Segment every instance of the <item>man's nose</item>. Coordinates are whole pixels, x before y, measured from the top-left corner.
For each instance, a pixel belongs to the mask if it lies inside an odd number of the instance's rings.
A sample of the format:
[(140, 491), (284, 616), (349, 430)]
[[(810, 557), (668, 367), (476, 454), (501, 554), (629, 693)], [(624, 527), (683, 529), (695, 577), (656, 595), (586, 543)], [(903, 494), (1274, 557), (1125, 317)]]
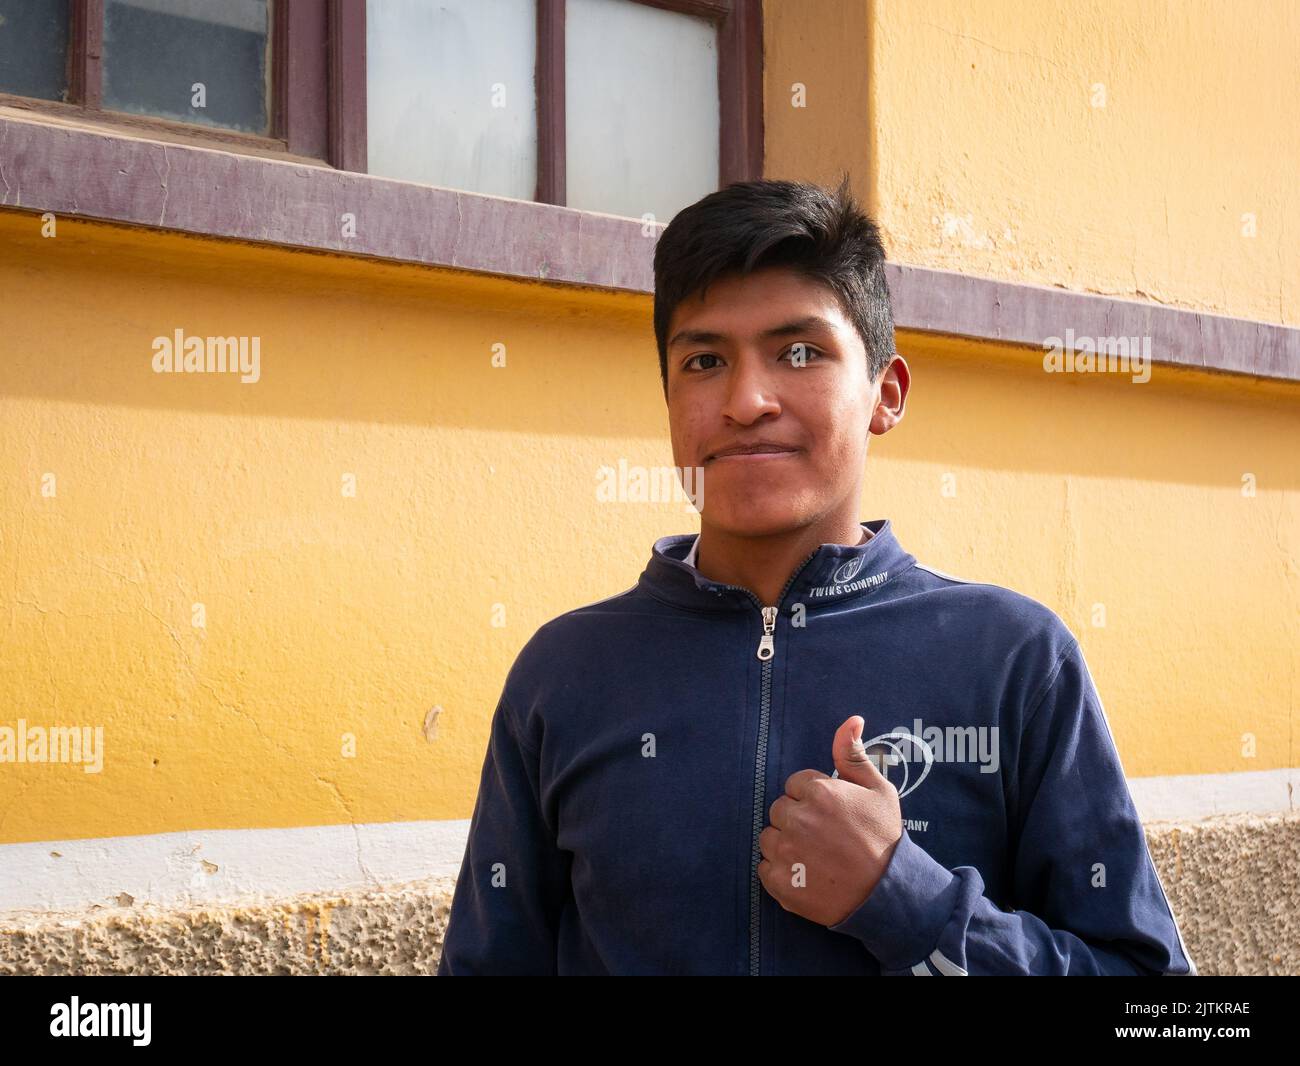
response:
[(735, 359), (733, 371), (728, 379), (726, 397), (722, 413), (728, 418), (740, 424), (749, 425), (765, 415), (779, 413), (781, 409), (776, 390), (775, 383), (761, 357), (755, 353), (743, 353)]

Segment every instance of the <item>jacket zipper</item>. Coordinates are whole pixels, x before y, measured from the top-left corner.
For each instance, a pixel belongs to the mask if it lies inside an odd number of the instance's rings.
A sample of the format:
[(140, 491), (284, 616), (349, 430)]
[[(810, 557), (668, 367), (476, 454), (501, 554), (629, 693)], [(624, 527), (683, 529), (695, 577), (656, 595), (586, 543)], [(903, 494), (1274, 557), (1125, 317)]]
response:
[(739, 586), (723, 586), (744, 593), (758, 606), (762, 614), (764, 630), (756, 652), (757, 658), (762, 661), (760, 693), (760, 711), (753, 792), (750, 881), (750, 917), (749, 924), (750, 958), (749, 975), (759, 977), (761, 958), (761, 885), (756, 872), (757, 863), (762, 859), (759, 838), (763, 825), (772, 668), (774, 653), (774, 632), (780, 605), (799, 574), (818, 553), (820, 548), (809, 555), (795, 570), (780, 593), (776, 606), (766, 606), (749, 590)]

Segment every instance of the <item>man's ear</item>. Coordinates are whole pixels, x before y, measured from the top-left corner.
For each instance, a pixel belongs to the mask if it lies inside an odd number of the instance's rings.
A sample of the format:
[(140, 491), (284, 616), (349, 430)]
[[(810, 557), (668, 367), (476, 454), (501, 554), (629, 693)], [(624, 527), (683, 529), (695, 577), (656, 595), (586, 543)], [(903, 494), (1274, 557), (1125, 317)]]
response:
[(871, 417), (870, 432), (879, 435), (887, 432), (900, 422), (904, 415), (906, 399), (910, 388), (910, 372), (904, 359), (900, 356), (896, 356), (882, 372), (879, 399)]

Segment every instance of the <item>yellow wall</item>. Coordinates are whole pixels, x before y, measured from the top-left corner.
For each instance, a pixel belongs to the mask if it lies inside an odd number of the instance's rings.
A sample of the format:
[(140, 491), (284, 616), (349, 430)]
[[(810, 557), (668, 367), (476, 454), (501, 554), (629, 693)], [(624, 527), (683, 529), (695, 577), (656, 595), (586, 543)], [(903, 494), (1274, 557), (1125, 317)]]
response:
[[(107, 759), (100, 775), (61, 765), (0, 768), (0, 843), (159, 832), (468, 817), (496, 696), (517, 650), (549, 617), (631, 586), (657, 536), (699, 528), (680, 506), (596, 503), (598, 465), (671, 465), (647, 296), (617, 295), (61, 220), (56, 239), (42, 239), (36, 215), (0, 210), (0, 708), (0, 723), (103, 725)], [(847, 167), (901, 262), (1298, 324), (1300, 85), (1293, 72), (1300, 8), (1286, 4), (1058, 3), (1028, 7), (1010, 0), (766, 0), (766, 175), (828, 181)], [(862, 518), (892, 517), (902, 543), (928, 565), (1023, 591), (1055, 608), (1081, 639), (1130, 775), (1211, 773), (1293, 767), (1300, 668), (1300, 386), (1161, 369), (1140, 389), (1119, 376), (1042, 374), (1041, 353), (900, 334), (915, 380), (904, 425), (872, 445)], [(173, 331), (261, 337), (261, 382), (153, 373), (151, 339)], [(422, 728), (433, 706), (444, 708), (432, 741)], [(344, 733), (356, 734), (357, 758), (341, 757)], [(489, 365), (496, 343), (505, 344), (507, 368)], [(1257, 237), (1242, 236), (1244, 213), (1256, 215)], [(58, 478), (55, 498), (40, 495), (45, 474)], [(793, 84), (804, 86), (807, 107), (791, 107)], [(205, 605), (206, 628), (192, 625), (193, 604)]]
[[(551, 616), (631, 586), (659, 535), (699, 528), (680, 506), (596, 503), (599, 464), (671, 465), (648, 296), (620, 296), (61, 220), (56, 239), (41, 239), (36, 215), (0, 211), (0, 289), (6, 300), (0, 355), (0, 723), (104, 725), (106, 766), (95, 776), (68, 765), (0, 767), (0, 843), (160, 832), (469, 817), (495, 698), (517, 649)], [(1160, 370), (1140, 389), (1101, 375), (1043, 375), (1039, 355), (901, 336), (916, 381), (904, 424), (872, 445), (863, 518), (892, 517), (903, 545), (933, 567), (1009, 585), (1049, 603), (1081, 637), (1130, 775), (1195, 773), (1291, 766), (1300, 643), (1300, 428), (1294, 387)], [(261, 382), (153, 373), (151, 339), (179, 327), (188, 333), (261, 336)], [(432, 743), (421, 732), (427, 710), (445, 708)], [(1258, 757), (1240, 758), (1241, 733), (1258, 735)], [(1090, 627), (1092, 603), (1107, 605), (1107, 628)], [(343, 733), (357, 735), (358, 757), (340, 757)], [(489, 366), (496, 342), (506, 344), (507, 369)], [(1257, 476), (1258, 496), (1241, 496), (1242, 473)], [(957, 496), (940, 496), (942, 474), (956, 474)], [(40, 495), (44, 473), (57, 475), (57, 497)], [(357, 475), (356, 498), (341, 495), (343, 473)], [(206, 605), (206, 630), (190, 624), (196, 602)], [(505, 628), (491, 626), (493, 603), (505, 604)]]
[[(1142, 387), (1119, 375), (1044, 374), (1039, 351), (975, 349), (957, 342), (902, 336), (899, 347), (916, 376), (904, 424), (872, 447), (865, 511), (892, 514), (918, 560), (957, 574), (1013, 587), (1052, 606), (1081, 641), (1128, 774), (1142, 776), (1270, 770), (1297, 765), (1294, 738), (1300, 690), (1300, 386), (1254, 385), (1242, 378), (1157, 368)], [(957, 495), (945, 498), (938, 485), (944, 473), (956, 473)], [(1254, 475), (1255, 496), (1242, 494), (1246, 474)]]
[[(475, 791), (488, 718), (514, 653), (553, 614), (631, 585), (661, 516), (592, 506), (601, 456), (657, 463), (664, 428), (647, 299), (562, 293), (553, 288), (60, 221), (56, 240), (42, 240), (37, 216), (0, 211), (0, 288), (7, 308), (0, 346), (0, 708), (0, 724), (104, 724), (107, 765), (97, 776), (69, 766), (0, 766), (0, 842), (159, 832), (185, 827), (251, 827), (463, 817)], [(179, 327), (192, 334), (261, 336), (261, 381), (253, 385), (196, 374), (155, 375), (151, 339)], [(427, 711), (444, 707), (433, 745), (422, 734)], [(358, 758), (340, 758), (342, 733), (357, 734)], [(506, 369), (489, 366), (494, 343), (506, 344)], [(206, 631), (191, 626), (193, 603), (206, 605)], [(39, 495), (45, 472), (57, 475), (57, 497)], [(342, 496), (342, 474), (356, 474), (357, 497)], [(491, 627), (495, 602), (505, 603), (505, 628)], [(669, 525), (691, 528), (681, 512)]]
[[(764, 0), (767, 176), (827, 180), (845, 166), (883, 226), (891, 257), (910, 264), (1115, 295), (1292, 325), (1300, 324), (1300, 196), (1300, 88), (1295, 51), (1300, 35), (1300, 4), (1279, 2), (1055, 0), (1037, 4), (1008, 0)], [(792, 105), (795, 84), (805, 86), (806, 108)], [(1254, 215), (1255, 237), (1242, 236), (1246, 214)]]

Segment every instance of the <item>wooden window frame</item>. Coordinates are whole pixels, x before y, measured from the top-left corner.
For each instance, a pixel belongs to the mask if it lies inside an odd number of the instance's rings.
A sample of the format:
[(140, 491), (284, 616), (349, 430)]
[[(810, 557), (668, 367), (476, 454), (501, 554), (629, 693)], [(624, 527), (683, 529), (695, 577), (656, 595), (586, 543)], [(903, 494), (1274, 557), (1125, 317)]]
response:
[(117, 127), (155, 138), (323, 162), (340, 169), (365, 170), (365, 0), (272, 0), (269, 33), (269, 134), (265, 136), (194, 123), (108, 110), (103, 107), (103, 41), (105, 0), (70, 0), (70, 12), (66, 101), (51, 101), (0, 92), (0, 105), (96, 125)]
[[(0, 105), (45, 112), (65, 118), (134, 130), (147, 136), (325, 163), (339, 170), (367, 172), (366, 0), (272, 0), (270, 36), (270, 134), (265, 136), (103, 109), (103, 36), (105, 0), (70, 0), (67, 103), (0, 93)], [(633, 0), (644, 5), (706, 19), (716, 28), (718, 44), (719, 136), (719, 185), (761, 177), (763, 160), (761, 0)], [(565, 71), (565, 0), (536, 0), (537, 40), (534, 75), (538, 120), (538, 161), (534, 201), (561, 206), (566, 204)]]
[[(706, 19), (716, 27), (718, 46), (719, 136), (719, 187), (761, 177), (763, 162), (762, 70), (762, 33), (761, 0), (634, 0), (643, 5)], [(538, 123), (538, 173), (534, 200), (561, 206), (566, 205), (565, 34), (566, 0), (536, 0), (537, 22), (536, 92)]]

